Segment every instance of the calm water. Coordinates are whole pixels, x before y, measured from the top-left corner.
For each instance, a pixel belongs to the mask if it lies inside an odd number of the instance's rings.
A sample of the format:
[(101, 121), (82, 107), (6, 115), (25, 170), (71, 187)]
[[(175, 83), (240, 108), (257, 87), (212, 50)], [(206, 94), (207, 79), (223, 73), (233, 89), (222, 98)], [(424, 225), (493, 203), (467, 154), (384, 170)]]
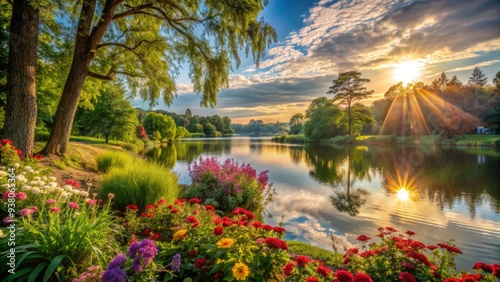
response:
[(182, 183), (190, 184), (187, 167), (201, 156), (216, 156), (220, 159), (232, 158), (240, 162), (249, 163), (259, 171), (268, 170), (270, 179), (278, 193), (278, 197), (267, 209), (275, 216), (265, 221), (276, 226), (283, 216), (287, 232), (285, 238), (303, 241), (331, 250), (332, 235), (339, 251), (354, 245), (358, 235), (365, 234), (374, 238), (379, 226), (391, 226), (401, 231), (412, 230), (418, 233), (416, 238), (429, 245), (454, 239), (456, 244), (464, 253), (456, 258), (457, 268), (470, 270), (476, 260), (491, 263), (500, 261), (500, 152), (490, 149), (453, 149), (428, 147), (354, 147), (319, 145), (295, 145), (274, 143), (267, 139), (237, 137), (229, 138), (188, 140), (148, 151), (148, 156), (167, 165), (179, 174)]

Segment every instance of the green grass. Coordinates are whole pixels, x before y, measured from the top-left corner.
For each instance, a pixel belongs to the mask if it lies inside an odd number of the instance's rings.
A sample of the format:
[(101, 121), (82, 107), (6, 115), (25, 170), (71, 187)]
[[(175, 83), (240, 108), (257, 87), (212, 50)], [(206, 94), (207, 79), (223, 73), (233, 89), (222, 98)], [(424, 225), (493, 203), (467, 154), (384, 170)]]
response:
[(298, 241), (291, 240), (286, 242), (288, 246), (289, 252), (302, 255), (309, 256), (310, 258), (323, 261), (327, 265), (339, 267), (342, 261), (342, 254), (327, 250)]
[(124, 211), (129, 204), (134, 204), (142, 209), (149, 204), (153, 204), (163, 197), (167, 202), (171, 202), (178, 197), (180, 191), (177, 176), (166, 168), (160, 165), (154, 163), (150, 163), (139, 159), (130, 166), (126, 168), (112, 168), (104, 175), (99, 194), (99, 198), (107, 198), (109, 193), (114, 194), (113, 205), (114, 209)]
[(134, 159), (130, 154), (126, 152), (116, 151), (109, 151), (104, 153), (97, 156), (96, 159), (97, 167), (98, 171), (105, 173), (111, 168), (115, 167), (116, 168), (125, 168), (133, 165)]

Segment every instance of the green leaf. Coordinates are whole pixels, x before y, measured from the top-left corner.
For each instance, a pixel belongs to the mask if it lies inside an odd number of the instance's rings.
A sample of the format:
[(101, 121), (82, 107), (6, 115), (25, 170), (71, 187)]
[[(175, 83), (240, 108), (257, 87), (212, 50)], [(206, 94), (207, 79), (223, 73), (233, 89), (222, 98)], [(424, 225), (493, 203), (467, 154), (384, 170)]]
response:
[(43, 278), (43, 282), (47, 282), (53, 273), (59, 265), (63, 259), (67, 257), (67, 255), (59, 255), (53, 259), (47, 269)]
[(48, 262), (44, 262), (42, 263), (37, 265), (33, 271), (29, 276), (28, 278), (28, 282), (33, 282), (37, 281), (36, 278), (37, 278), (39, 273), (48, 265)]
[(19, 281), (21, 277), (27, 274), (33, 270), (35, 268), (31, 267), (27, 267), (29, 268), (23, 268), (22, 270), (18, 271), (16, 271), (14, 275), (10, 275), (7, 281)]

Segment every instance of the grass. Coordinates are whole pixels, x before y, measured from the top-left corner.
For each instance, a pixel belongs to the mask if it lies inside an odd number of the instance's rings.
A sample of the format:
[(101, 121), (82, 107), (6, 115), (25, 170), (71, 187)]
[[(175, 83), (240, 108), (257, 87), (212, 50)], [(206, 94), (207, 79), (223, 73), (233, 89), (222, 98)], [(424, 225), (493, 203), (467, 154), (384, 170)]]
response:
[(98, 171), (105, 173), (111, 168), (115, 167), (118, 168), (125, 168), (133, 165), (134, 159), (130, 154), (126, 152), (114, 151), (108, 151), (102, 154), (101, 154), (96, 157), (97, 167)]
[(290, 240), (286, 242), (288, 246), (289, 252), (302, 255), (309, 256), (310, 258), (323, 261), (324, 263), (328, 265), (337, 267), (341, 265), (342, 259), (342, 254), (327, 250), (314, 246), (308, 244), (303, 242)]
[(113, 205), (114, 209), (124, 211), (129, 204), (136, 204), (140, 209), (144, 209), (146, 205), (154, 203), (163, 198), (169, 203), (178, 197), (180, 190), (177, 176), (161, 165), (147, 162), (139, 159), (130, 166), (126, 168), (112, 168), (104, 175), (101, 187), (99, 191), (99, 198), (107, 198), (109, 193), (114, 194)]

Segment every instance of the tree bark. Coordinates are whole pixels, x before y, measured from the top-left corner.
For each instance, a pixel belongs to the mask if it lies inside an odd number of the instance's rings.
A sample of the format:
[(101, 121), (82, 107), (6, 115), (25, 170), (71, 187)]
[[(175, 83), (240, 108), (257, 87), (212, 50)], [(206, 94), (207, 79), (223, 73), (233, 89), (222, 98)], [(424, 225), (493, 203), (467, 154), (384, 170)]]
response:
[(85, 0), (82, 4), (78, 26), (76, 34), (75, 45), (72, 63), (55, 116), (50, 135), (46, 146), (42, 149), (41, 153), (45, 155), (55, 154), (61, 156), (66, 152), (75, 115), (81, 92), (86, 77), (89, 73), (89, 67), (95, 54), (97, 46), (100, 42), (107, 28), (113, 19), (114, 10), (121, 1), (107, 0), (103, 8), (102, 15), (98, 23), (91, 29), (92, 21), (96, 5), (96, 0)]
[(14, 1), (10, 25), (9, 46), (9, 54), (7, 74), (7, 93), (6, 116), (2, 137), (6, 139), (10, 139), (23, 153), (23, 157), (31, 157), (33, 153), (33, 148), (37, 113), (36, 96), (36, 70), (37, 50), (39, 27), (39, 10), (30, 5), (29, 0)]

